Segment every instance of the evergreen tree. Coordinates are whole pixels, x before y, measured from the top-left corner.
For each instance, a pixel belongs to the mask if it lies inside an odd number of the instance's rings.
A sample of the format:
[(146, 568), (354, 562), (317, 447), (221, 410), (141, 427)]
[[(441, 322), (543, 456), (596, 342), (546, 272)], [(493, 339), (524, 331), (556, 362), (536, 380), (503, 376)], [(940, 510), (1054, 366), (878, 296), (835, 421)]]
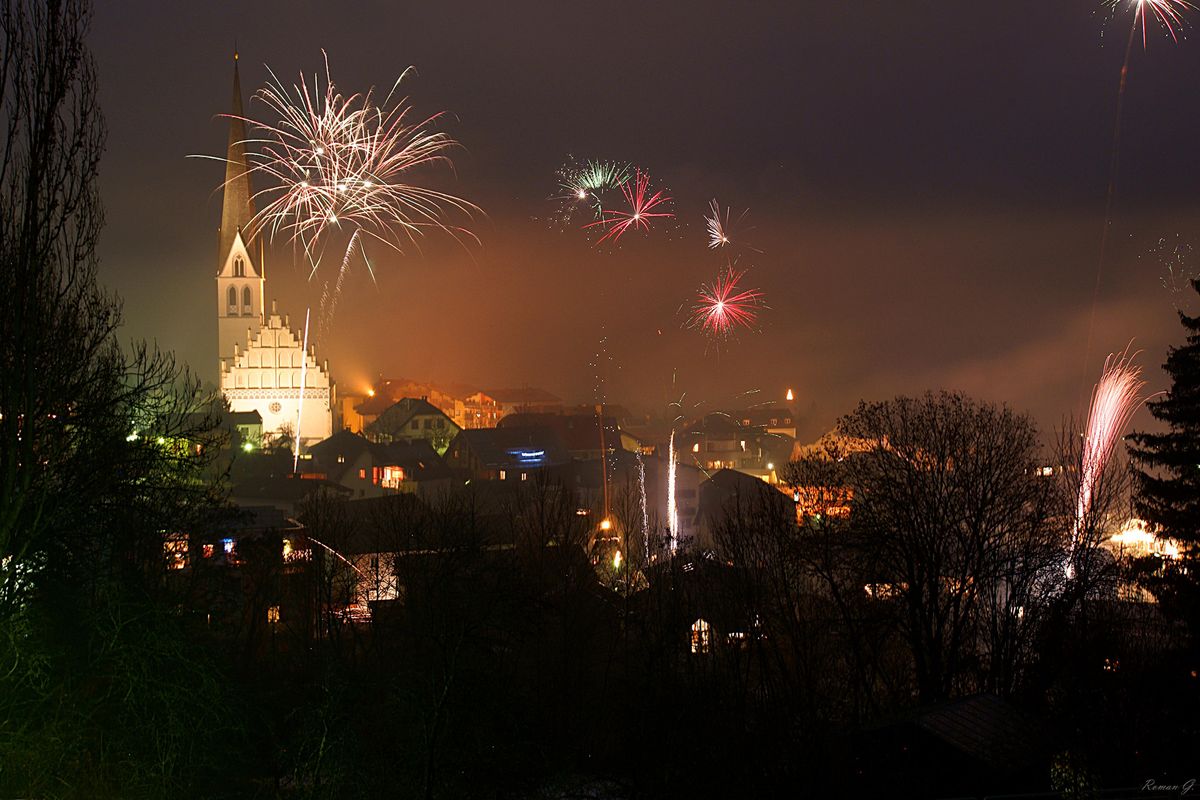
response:
[[(1131, 455), (1136, 465), (1137, 490), (1135, 505), (1138, 514), (1160, 530), (1162, 535), (1180, 542), (1180, 558), (1178, 562), (1151, 565), (1149, 585), (1162, 600), (1185, 606), (1185, 614), (1195, 627), (1200, 621), (1200, 585), (1194, 563), (1200, 554), (1200, 317), (1189, 316), (1180, 310), (1180, 320), (1186, 331), (1186, 344), (1170, 348), (1164, 367), (1173, 383), (1165, 396), (1147, 403), (1152, 415), (1166, 426), (1166, 431), (1158, 433), (1140, 432), (1132, 434)], [(1200, 293), (1200, 280), (1192, 280), (1193, 287)]]

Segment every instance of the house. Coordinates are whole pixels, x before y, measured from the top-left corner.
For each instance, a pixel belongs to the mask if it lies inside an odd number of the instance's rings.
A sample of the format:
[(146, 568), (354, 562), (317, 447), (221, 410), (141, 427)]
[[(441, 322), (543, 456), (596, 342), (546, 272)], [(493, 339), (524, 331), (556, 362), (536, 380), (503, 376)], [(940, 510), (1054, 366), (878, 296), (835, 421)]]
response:
[(440, 409), (429, 402), (428, 397), (414, 398), (408, 397), (400, 400), (386, 409), (372, 422), (364, 427), (365, 433), (372, 441), (383, 444), (424, 440), (440, 453), (444, 453), (450, 442), (462, 428)]
[(311, 447), (313, 473), (350, 490), (353, 498), (378, 497), (386, 494), (411, 492), (427, 496), (448, 490), (452, 481), (452, 475), (445, 462), (425, 439), (384, 444), (371, 441), (358, 434), (343, 431)]
[(676, 438), (676, 445), (680, 453), (690, 451), (695, 464), (706, 470), (735, 469), (771, 483), (777, 483), (779, 470), (791, 457), (794, 447), (794, 438), (784, 433), (770, 431), (763, 427), (744, 424), (750, 417), (736, 416), (722, 412), (713, 412), (687, 426)]
[(451, 443), (446, 453), (446, 463), (460, 475), (479, 480), (528, 480), (532, 472), (549, 466), (566, 463), (571, 459), (555, 430), (545, 427), (506, 428), (466, 430), (460, 432)]
[(599, 415), (594, 411), (574, 414), (517, 411), (504, 417), (496, 427), (501, 428), (526, 428), (543, 427), (553, 429), (573, 459), (599, 459), (603, 448), (610, 453), (623, 447), (623, 441), (616, 418), (604, 415), (602, 433)]
[(721, 469), (702, 482), (699, 487), (698, 530), (698, 543), (701, 548), (714, 548), (717, 544), (717, 535), (724, 520), (739, 515), (757, 520), (767, 515), (779, 521), (795, 522), (794, 504), (788, 496), (763, 480), (743, 472), (730, 469)]
[(509, 414), (520, 411), (531, 412), (554, 412), (562, 409), (562, 399), (547, 391), (539, 388), (524, 387), (515, 389), (493, 389), (487, 390), (487, 394), (494, 399), (499, 409), (501, 418)]

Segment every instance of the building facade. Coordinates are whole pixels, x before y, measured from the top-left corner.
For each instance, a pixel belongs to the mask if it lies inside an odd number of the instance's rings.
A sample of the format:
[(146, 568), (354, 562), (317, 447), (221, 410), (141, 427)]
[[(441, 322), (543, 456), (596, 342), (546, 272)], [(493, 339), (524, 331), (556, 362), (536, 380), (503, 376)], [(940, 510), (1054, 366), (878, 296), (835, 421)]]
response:
[(335, 390), (326, 365), (318, 363), (314, 347), (305, 348), (303, 337), (292, 330), (286, 317), (279, 316), (272, 302), (271, 314), (265, 314), (264, 246), (252, 232), (255, 210), (245, 145), (246, 139), (237, 57), (235, 53), (232, 107), (226, 161), (216, 281), (216, 302), (218, 337), (218, 385), (234, 413), (256, 412), (261, 416), (263, 439), (270, 440), (289, 434), (298, 438), (302, 445), (330, 437)]

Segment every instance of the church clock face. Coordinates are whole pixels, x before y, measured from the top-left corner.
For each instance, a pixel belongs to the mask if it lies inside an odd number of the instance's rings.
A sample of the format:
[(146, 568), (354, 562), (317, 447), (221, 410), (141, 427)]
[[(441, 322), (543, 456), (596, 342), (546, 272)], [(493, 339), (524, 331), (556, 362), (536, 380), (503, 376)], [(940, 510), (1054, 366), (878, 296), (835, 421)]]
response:
[(271, 413), (276, 414), (280, 413), (282, 407), (280, 402), (276, 401), (270, 404), (269, 409)]

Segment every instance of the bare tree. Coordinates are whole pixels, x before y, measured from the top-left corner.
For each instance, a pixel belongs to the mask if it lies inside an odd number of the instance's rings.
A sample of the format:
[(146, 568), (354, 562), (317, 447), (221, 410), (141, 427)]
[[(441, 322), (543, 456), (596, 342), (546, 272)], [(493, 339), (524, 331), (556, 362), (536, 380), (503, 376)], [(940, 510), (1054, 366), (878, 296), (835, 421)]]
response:
[(863, 445), (862, 450), (842, 461), (846, 482), (852, 493), (852, 525), (863, 535), (863, 545), (878, 554), (879, 584), (898, 601), (897, 622), (909, 645), (917, 691), (922, 701), (933, 701), (976, 686), (972, 678), (980, 668), (981, 621), (992, 616), (998, 606), (1010, 615), (1019, 613), (1020, 592), (1012, 592), (1034, 580), (1042, 561), (1029, 556), (1043, 544), (1054, 498), (1054, 485), (1037, 477), (1040, 465), (1038, 436), (1032, 420), (1005, 407), (976, 402), (960, 394), (942, 393), (863, 404), (839, 422), (839, 432)]

